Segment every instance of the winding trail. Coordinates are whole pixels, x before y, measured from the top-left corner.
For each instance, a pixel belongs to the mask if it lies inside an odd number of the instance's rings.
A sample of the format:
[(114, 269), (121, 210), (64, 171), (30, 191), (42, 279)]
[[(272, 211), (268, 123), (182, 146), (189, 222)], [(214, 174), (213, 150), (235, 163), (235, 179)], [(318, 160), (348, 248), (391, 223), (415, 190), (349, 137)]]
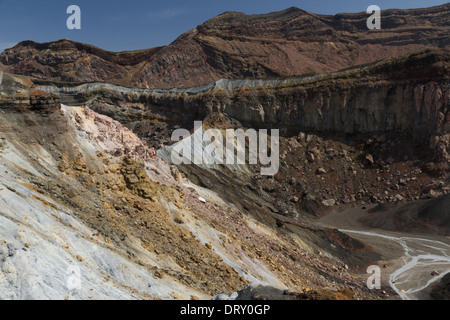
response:
[[(421, 299), (421, 294), (424, 290), (428, 289), (431, 284), (438, 281), (450, 272), (450, 245), (439, 241), (414, 237), (395, 237), (373, 232), (338, 229), (342, 232), (352, 234), (358, 234), (371, 237), (376, 237), (386, 239), (398, 243), (403, 247), (404, 253), (402, 266), (391, 273), (389, 281), (390, 285), (403, 300), (410, 300)], [(440, 274), (434, 274), (435, 270)]]

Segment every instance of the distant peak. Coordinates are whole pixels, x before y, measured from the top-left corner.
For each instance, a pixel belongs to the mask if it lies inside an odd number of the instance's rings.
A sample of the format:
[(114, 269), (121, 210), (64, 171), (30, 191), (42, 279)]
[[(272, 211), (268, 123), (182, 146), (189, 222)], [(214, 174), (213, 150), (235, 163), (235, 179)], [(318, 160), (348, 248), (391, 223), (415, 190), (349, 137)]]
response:
[(280, 11), (263, 14), (246, 14), (241, 12), (231, 11), (227, 11), (205, 22), (204, 25), (208, 25), (224, 23), (233, 23), (246, 21), (257, 20), (269, 20), (286, 19), (302, 14), (308, 14), (310, 13), (297, 7), (291, 7), (284, 10)]
[(296, 13), (307, 12), (297, 7), (293, 6), (291, 7), (286, 9), (282, 11), (279, 12), (292, 13)]
[(54, 45), (62, 45), (67, 44), (74, 45), (78, 43), (68, 39), (62, 39), (54, 41), (41, 43), (30, 40), (27, 40), (19, 42), (15, 47), (31, 47), (40, 49), (40, 48), (44, 47), (48, 47)]
[(287, 9), (281, 11), (269, 13), (267, 14), (263, 14), (260, 16), (270, 17), (274, 19), (281, 18), (287, 18), (291, 16), (296, 16), (302, 14), (309, 14), (311, 13), (294, 6)]
[(33, 47), (39, 44), (39, 43), (36, 42), (31, 40), (26, 40), (22, 41), (18, 43), (17, 43), (15, 47)]
[(233, 16), (246, 15), (245, 13), (236, 11), (226, 11), (218, 15), (218, 17), (229, 16)]

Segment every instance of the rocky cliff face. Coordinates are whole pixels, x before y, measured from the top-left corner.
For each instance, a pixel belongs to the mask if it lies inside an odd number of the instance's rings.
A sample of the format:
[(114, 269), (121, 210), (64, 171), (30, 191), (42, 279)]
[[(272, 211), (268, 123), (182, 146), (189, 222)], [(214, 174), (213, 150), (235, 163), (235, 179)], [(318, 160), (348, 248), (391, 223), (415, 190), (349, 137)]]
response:
[(416, 139), (427, 138), (449, 133), (449, 84), (450, 56), (447, 51), (433, 50), (424, 50), (413, 54), (363, 67), (284, 84), (247, 86), (244, 84), (228, 91), (218, 88), (196, 95), (187, 97), (184, 104), (189, 108), (198, 109), (203, 108), (224, 113), (251, 127), (276, 127), (288, 134), (297, 134), (301, 131), (327, 132), (336, 132), (354, 134), (369, 134), (383, 132), (395, 132), (411, 134)]
[[(118, 117), (143, 117), (151, 118), (162, 110), (169, 115), (182, 115), (187, 122), (201, 119), (212, 112), (224, 113), (249, 127), (262, 128), (279, 128), (284, 135), (295, 135), (302, 131), (363, 135), (392, 132), (411, 135), (416, 142), (425, 143), (433, 148), (437, 146), (439, 139), (449, 134), (450, 124), (449, 93), (450, 85), (449, 81), (450, 59), (448, 51), (434, 48), (421, 50), (404, 56), (338, 72), (314, 76), (274, 80), (219, 81), (206, 86), (179, 90), (138, 90), (99, 84), (90, 84), (69, 87), (63, 84), (51, 84), (41, 82), (38, 88), (59, 95), (65, 103), (89, 104), (94, 109), (106, 104), (119, 106), (108, 110)], [(141, 104), (141, 108), (131, 108), (136, 104)]]
[(41, 44), (30, 41), (23, 42), (11, 49), (5, 50), (0, 56), (0, 61), (4, 69), (12, 73), (59, 81), (109, 82), (125, 86), (151, 88), (194, 87), (221, 79), (256, 78), (296, 75), (334, 71), (353, 66), (393, 57), (427, 46), (449, 48), (448, 16), (450, 12), (450, 4), (424, 9), (383, 11), (382, 30), (369, 31), (366, 26), (367, 14), (363, 13), (329, 16), (314, 14), (295, 8), (275, 13), (259, 15), (247, 15), (235, 12), (227, 12), (204, 23), (184, 34), (168, 46), (140, 51), (115, 53), (107, 52), (95, 47), (66, 40)]
[(7, 74), (0, 70), (0, 107), (5, 108), (11, 107), (16, 108), (29, 109), (35, 111), (52, 112), (60, 108), (60, 100), (58, 96), (42, 91), (35, 89), (33, 84), (28, 78)]

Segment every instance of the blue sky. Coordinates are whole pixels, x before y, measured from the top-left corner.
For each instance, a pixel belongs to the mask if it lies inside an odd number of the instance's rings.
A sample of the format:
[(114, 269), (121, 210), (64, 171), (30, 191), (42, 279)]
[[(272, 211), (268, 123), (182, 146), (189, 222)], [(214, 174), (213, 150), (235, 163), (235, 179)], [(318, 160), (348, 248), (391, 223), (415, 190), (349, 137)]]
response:
[[(32, 40), (38, 42), (47, 42), (65, 38), (94, 45), (107, 50), (118, 51), (142, 49), (169, 44), (184, 32), (225, 11), (238, 11), (250, 14), (278, 11), (294, 6), (311, 12), (325, 14), (334, 14), (342, 12), (364, 12), (369, 5), (377, 5), (382, 9), (398, 8), (402, 9), (426, 7), (443, 4), (449, 1), (427, 0), (264, 0), (155, 0), (129, 0), (125, 1), (111, 0), (107, 1), (91, 0), (44, 0), (40, 1), (32, 0), (0, 0), (0, 52), (22, 40)], [(67, 30), (66, 21), (69, 16), (66, 12), (67, 7), (73, 4), (78, 5), (81, 9), (81, 30)]]

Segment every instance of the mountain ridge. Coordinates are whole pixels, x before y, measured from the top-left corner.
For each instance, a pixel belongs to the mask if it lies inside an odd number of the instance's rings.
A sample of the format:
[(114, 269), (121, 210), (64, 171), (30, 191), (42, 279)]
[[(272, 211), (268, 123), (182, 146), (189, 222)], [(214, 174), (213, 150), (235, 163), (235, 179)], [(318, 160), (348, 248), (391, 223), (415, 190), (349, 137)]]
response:
[(291, 8), (273, 13), (254, 15), (232, 12), (227, 12), (210, 19), (181, 35), (169, 45), (160, 47), (133, 51), (113, 52), (65, 39), (41, 44), (30, 41), (22, 42), (0, 54), (0, 68), (11, 73), (58, 81), (81, 82), (109, 82), (130, 87), (164, 89), (176, 87), (184, 88), (201, 85), (224, 78), (234, 79), (250, 77), (258, 78), (296, 76), (309, 73), (320, 73), (338, 70), (400, 55), (428, 46), (435, 46), (446, 49), (450, 47), (449, 32), (446, 26), (446, 17), (450, 12), (450, 4), (422, 9), (398, 10), (385, 10), (382, 14), (382, 30), (368, 30), (366, 26), (367, 13), (338, 14), (333, 16), (315, 14), (296, 8)]

